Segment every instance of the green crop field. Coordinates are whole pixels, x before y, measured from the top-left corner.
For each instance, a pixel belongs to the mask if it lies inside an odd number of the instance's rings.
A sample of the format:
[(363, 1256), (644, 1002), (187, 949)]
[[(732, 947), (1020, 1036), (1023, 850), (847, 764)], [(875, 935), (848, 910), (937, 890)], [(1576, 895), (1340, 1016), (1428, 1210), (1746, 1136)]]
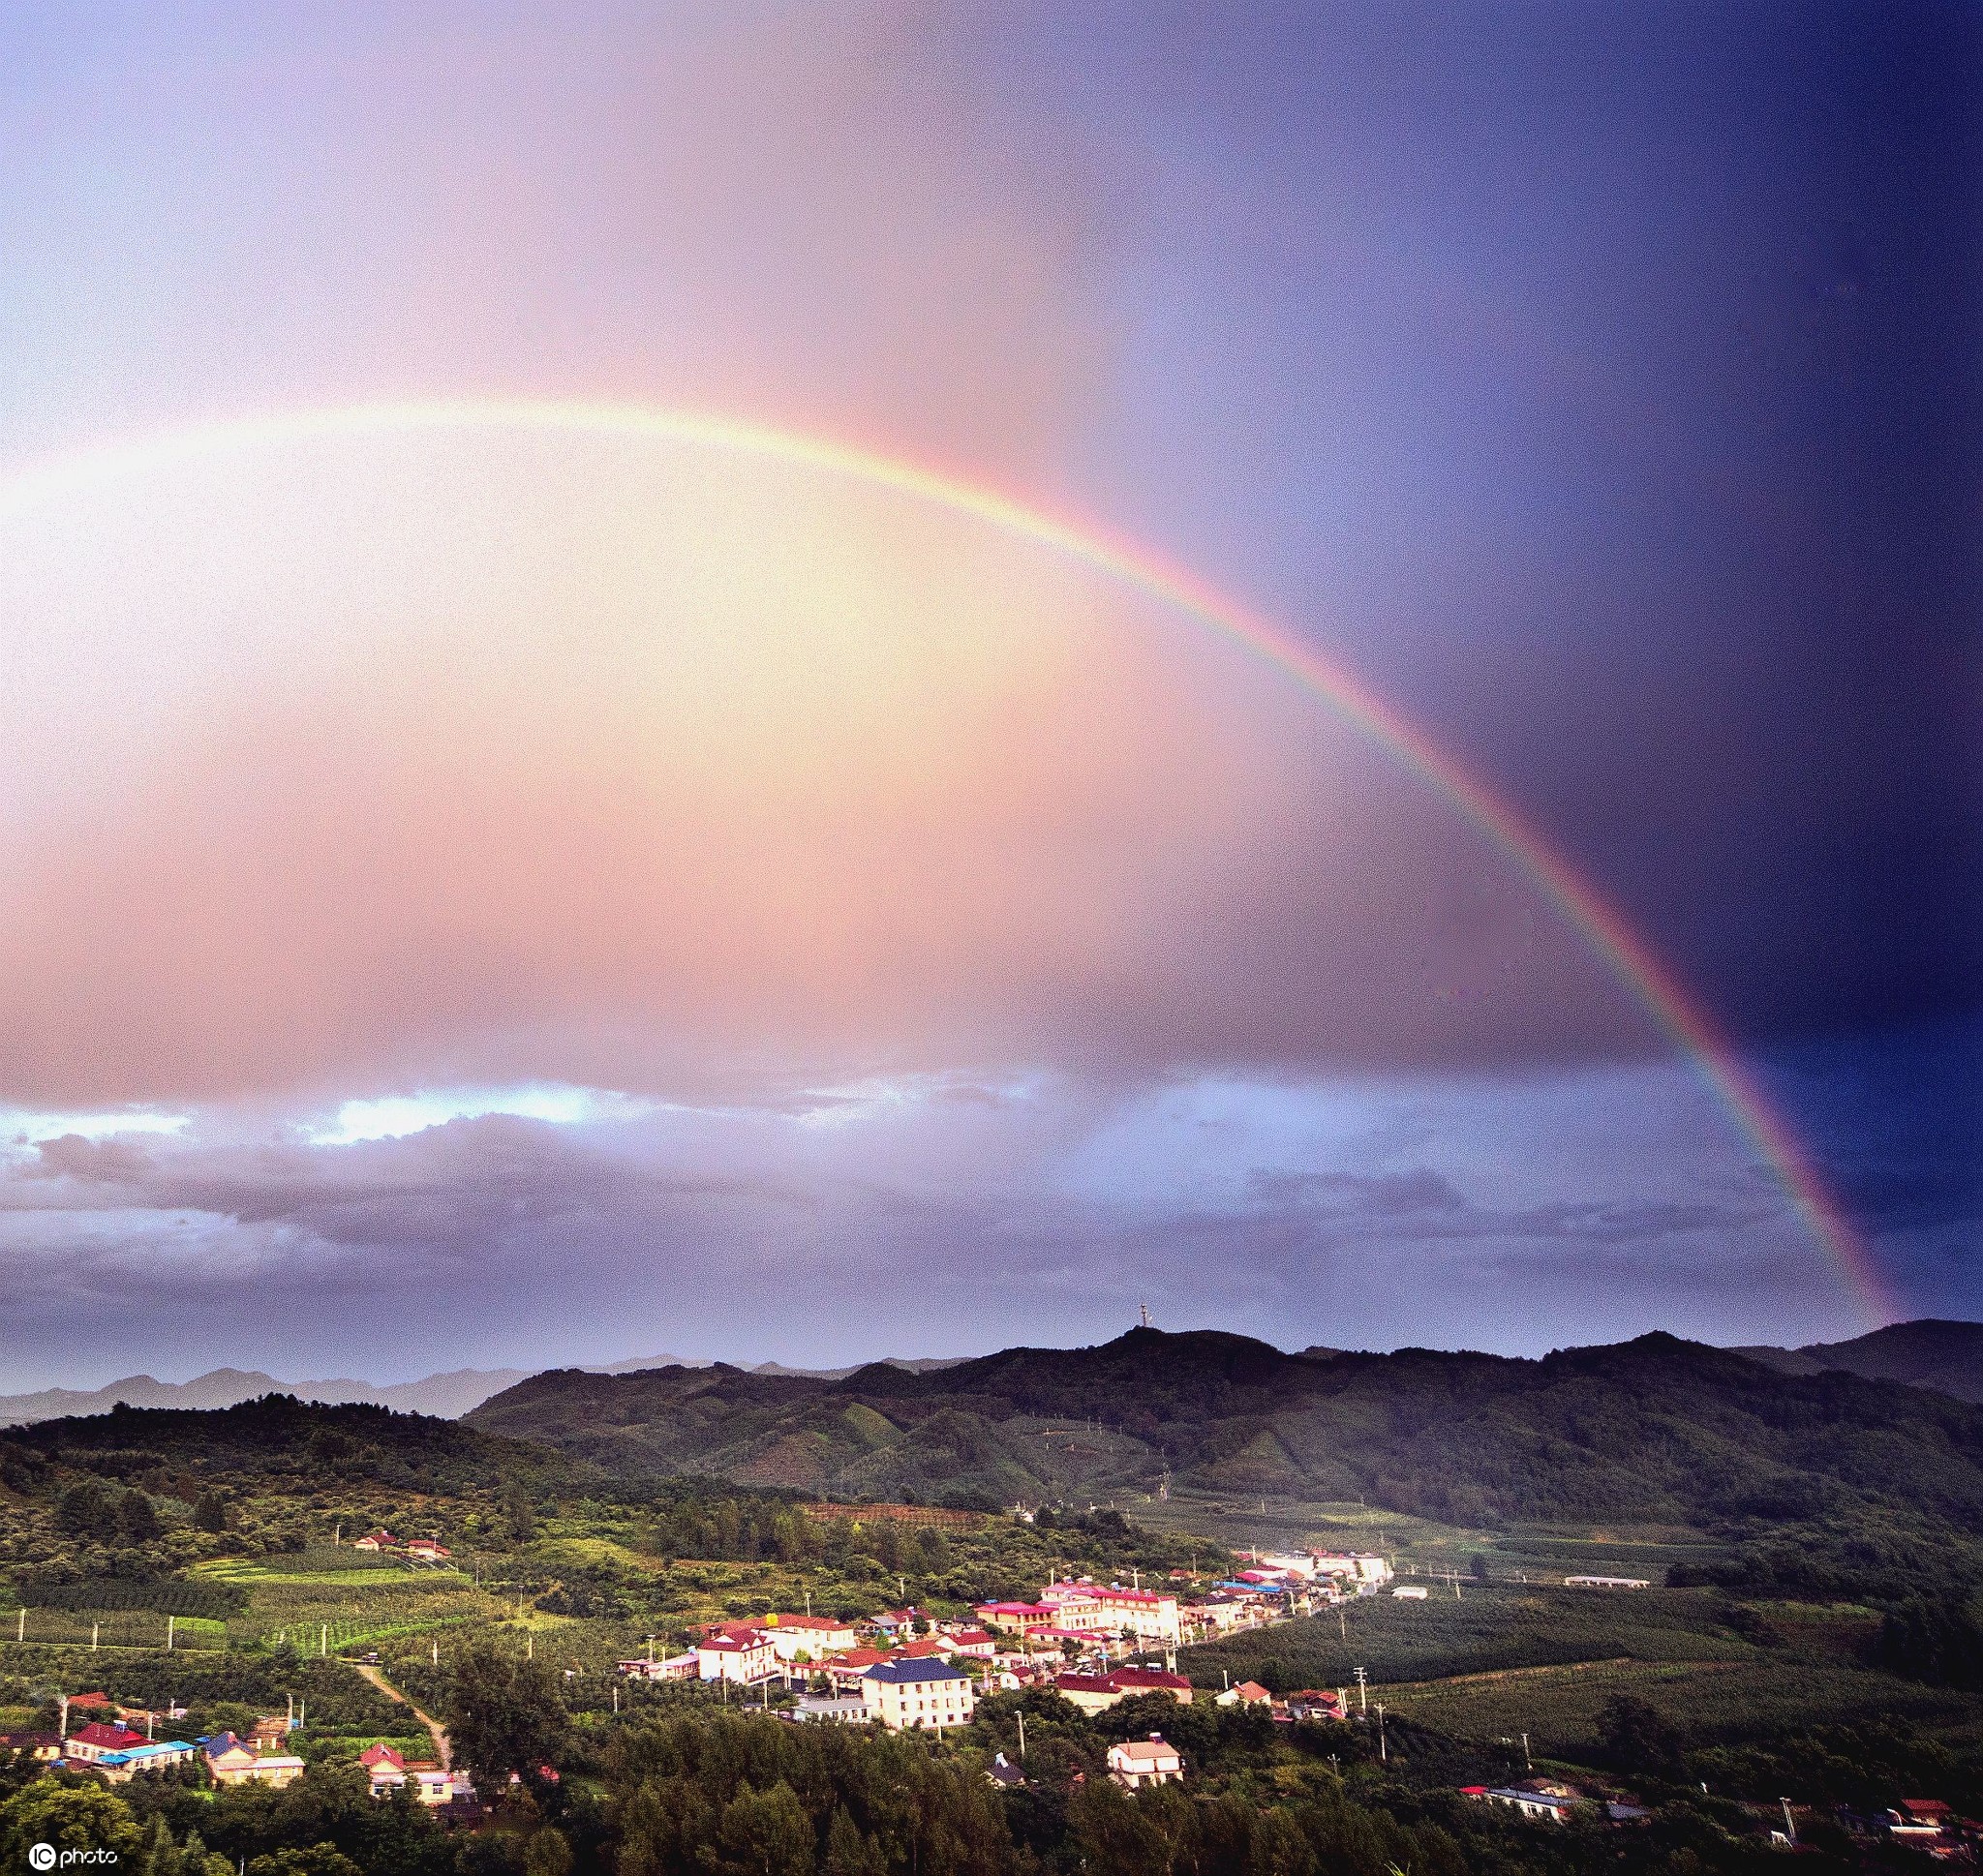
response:
[(1600, 1661), (1376, 1686), (1369, 1697), (1385, 1702), (1389, 1710), (1464, 1738), (1498, 1741), (1527, 1733), (1535, 1752), (1573, 1761), (1590, 1750), (1604, 1703), (1621, 1693), (1645, 1701), (1692, 1740), (1708, 1743), (1875, 1715), (1904, 1718), (1934, 1729), (1974, 1728), (1975, 1698), (1871, 1672), (1795, 1658), (1751, 1657), (1739, 1660)]

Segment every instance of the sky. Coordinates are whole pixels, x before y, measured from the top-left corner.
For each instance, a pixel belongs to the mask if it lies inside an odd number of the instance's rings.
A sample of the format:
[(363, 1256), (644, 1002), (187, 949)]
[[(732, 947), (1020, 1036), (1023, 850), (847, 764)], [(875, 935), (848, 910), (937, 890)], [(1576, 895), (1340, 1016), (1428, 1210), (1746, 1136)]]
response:
[[(1959, 6), (735, 4), (715, 6), (44, 7), (0, 28), (0, 1388), (244, 1365), (295, 1378), (683, 1355), (810, 1364), (1103, 1340), (1138, 1318), (1327, 1346), (1541, 1349), (1666, 1329), (1722, 1343), (1830, 1340), (1907, 1316), (1983, 1315), (1983, 873), (1977, 20)], [(1677, 992), (1696, 1055), (1520, 849), (1557, 854)], [(1090, 540), (1180, 571), (1223, 618), (1270, 620), (1280, 658), (1130, 578)], [(1414, 760), (1297, 665), (1346, 673), (1431, 759)], [(576, 404), (696, 420), (573, 422)]]

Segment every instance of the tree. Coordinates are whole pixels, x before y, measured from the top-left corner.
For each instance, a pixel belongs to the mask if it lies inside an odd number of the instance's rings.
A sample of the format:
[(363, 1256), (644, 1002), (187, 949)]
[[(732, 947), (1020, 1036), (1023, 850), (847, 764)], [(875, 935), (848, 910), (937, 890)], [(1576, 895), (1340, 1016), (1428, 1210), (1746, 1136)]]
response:
[(228, 1508), (225, 1499), (216, 1492), (210, 1489), (201, 1493), (194, 1507), (192, 1521), (195, 1529), (208, 1533), (222, 1533), (228, 1527)]
[(820, 1866), (821, 1876), (885, 1876), (886, 1863), (877, 1846), (863, 1833), (843, 1805), (836, 1805), (827, 1832), (823, 1861)]
[(229, 1859), (207, 1851), (198, 1831), (189, 1833), (181, 1852), (180, 1876), (229, 1876)]
[(516, 1544), (527, 1544), (534, 1535), (536, 1524), (536, 1510), (531, 1496), (521, 1481), (513, 1481), (506, 1489), (503, 1503), (504, 1526), (510, 1540)]
[(761, 1794), (745, 1783), (723, 1812), (719, 1834), (725, 1868), (747, 1876), (811, 1876), (814, 1869), (814, 1835), (808, 1817), (790, 1785), (781, 1779)]
[(543, 1664), (505, 1657), (486, 1643), (472, 1649), (456, 1664), (443, 1717), (456, 1755), (479, 1780), (500, 1786), (513, 1770), (529, 1783), (538, 1783), (539, 1768), (556, 1764), (564, 1748), (567, 1715), (549, 1671)]
[(365, 1876), (365, 1871), (326, 1840), (304, 1849), (284, 1849), (256, 1857), (247, 1863), (247, 1876)]
[(554, 1828), (547, 1827), (538, 1831), (530, 1838), (524, 1861), (525, 1876), (568, 1876), (573, 1866), (573, 1856), (568, 1841), (563, 1832)]
[(1476, 1552), (1470, 1558), (1470, 1572), (1475, 1581), (1485, 1583), (1488, 1579), (1488, 1564), (1485, 1556)]
[(1679, 1732), (1644, 1701), (1621, 1693), (1608, 1700), (1597, 1715), (1602, 1745), (1606, 1757), (1621, 1769), (1666, 1778), (1678, 1777), (1682, 1769), (1682, 1740)]
[(124, 1496), (117, 1507), (117, 1520), (120, 1535), (126, 1544), (137, 1545), (155, 1542), (161, 1534), (161, 1525), (151, 1499), (143, 1492), (134, 1490)]
[(63, 1493), (56, 1506), (56, 1526), (66, 1534), (108, 1543), (116, 1537), (118, 1526), (116, 1507), (100, 1481), (85, 1478)]
[(1877, 1661), (1894, 1672), (1933, 1684), (1970, 1690), (1983, 1688), (1983, 1627), (1979, 1627), (1967, 1599), (1915, 1597), (1896, 1605), (1884, 1618), (1875, 1650)]
[(46, 1842), (57, 1850), (108, 1851), (119, 1861), (136, 1859), (142, 1841), (131, 1811), (121, 1799), (97, 1783), (67, 1786), (43, 1779), (13, 1796), (0, 1809), (0, 1869), (28, 1869), (28, 1854), (33, 1845)]

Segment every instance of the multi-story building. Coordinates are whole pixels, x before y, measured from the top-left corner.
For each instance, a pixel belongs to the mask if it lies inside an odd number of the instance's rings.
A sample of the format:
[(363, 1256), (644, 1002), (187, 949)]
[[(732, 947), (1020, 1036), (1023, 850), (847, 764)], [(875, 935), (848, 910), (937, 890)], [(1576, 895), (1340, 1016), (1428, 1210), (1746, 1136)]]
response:
[(971, 1721), (976, 1697), (968, 1675), (937, 1657), (920, 1659), (884, 1661), (869, 1669), (862, 1679), (862, 1695), (874, 1721), (891, 1730), (930, 1729), (937, 1732)]

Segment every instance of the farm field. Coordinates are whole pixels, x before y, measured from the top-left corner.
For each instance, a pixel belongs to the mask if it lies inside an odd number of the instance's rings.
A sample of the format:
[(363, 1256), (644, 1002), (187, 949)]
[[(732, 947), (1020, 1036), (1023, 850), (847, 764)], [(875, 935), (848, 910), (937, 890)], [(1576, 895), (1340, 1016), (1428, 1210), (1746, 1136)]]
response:
[(1378, 1595), (1352, 1602), (1342, 1610), (1183, 1650), (1178, 1662), (1199, 1682), (1252, 1679), (1282, 1692), (1308, 1685), (1355, 1688), (1357, 1668), (1366, 1671), (1369, 1702), (1452, 1737), (1491, 1744), (1528, 1734), (1535, 1752), (1572, 1762), (1588, 1760), (1607, 1703), (1622, 1695), (1643, 1702), (1693, 1742), (1709, 1745), (1875, 1715), (1906, 1721), (1968, 1743), (1983, 1738), (1983, 1710), (1973, 1694), (1926, 1685), (1867, 1666), (1864, 1655), (1877, 1625), (1871, 1612), (1853, 1605), (1733, 1604), (1711, 1589), (1588, 1590), (1538, 1584), (1462, 1582), (1457, 1600), (1440, 1584), (1424, 1603)]
[(1643, 1702), (1693, 1740), (1709, 1745), (1866, 1714), (1906, 1719), (1931, 1730), (1974, 1733), (1976, 1716), (1974, 1697), (1920, 1685), (1876, 1672), (1798, 1658), (1753, 1655), (1738, 1659), (1593, 1661), (1372, 1686), (1371, 1699), (1383, 1699), (1390, 1712), (1463, 1738), (1488, 1741), (1513, 1740), (1526, 1731), (1535, 1753), (1572, 1763), (1586, 1756), (1600, 1730), (1600, 1715), (1608, 1702), (1622, 1694)]

